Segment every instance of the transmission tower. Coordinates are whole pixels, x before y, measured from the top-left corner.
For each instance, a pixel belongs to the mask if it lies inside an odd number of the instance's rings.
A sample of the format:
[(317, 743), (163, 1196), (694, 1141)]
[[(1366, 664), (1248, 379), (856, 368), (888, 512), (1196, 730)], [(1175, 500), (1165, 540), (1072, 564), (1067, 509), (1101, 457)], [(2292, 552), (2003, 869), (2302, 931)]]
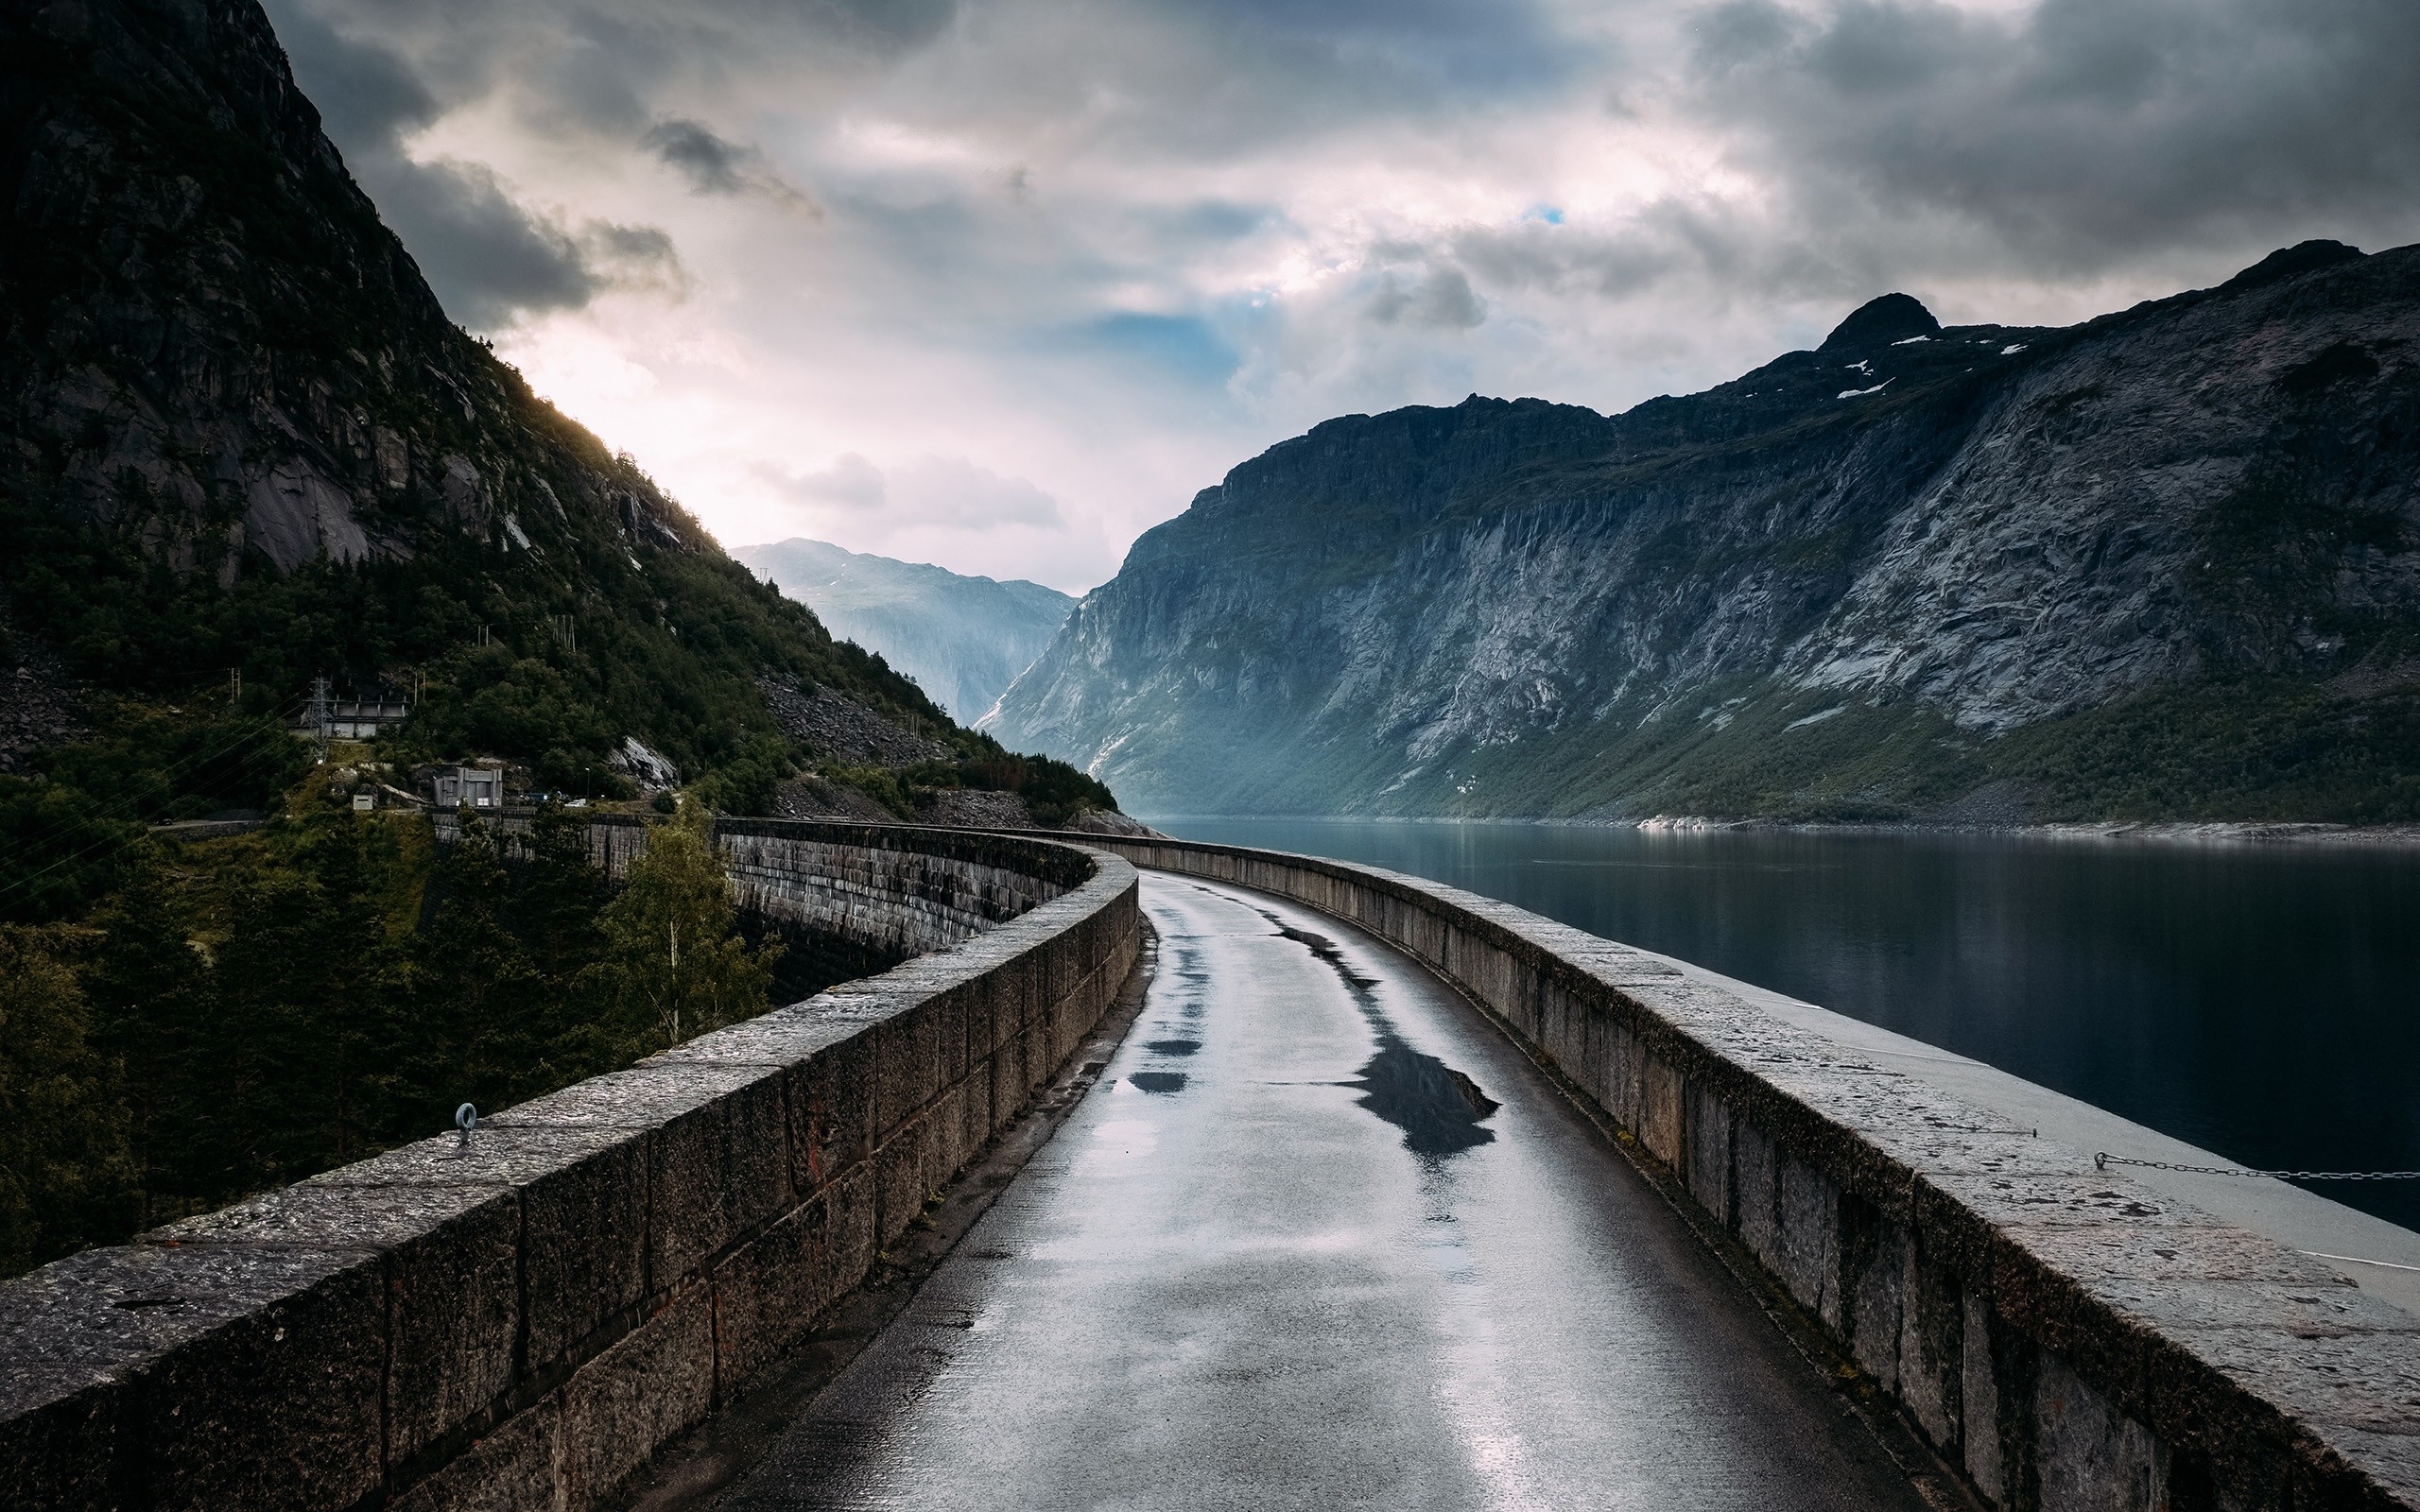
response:
[(313, 679), (311, 701), (307, 717), (317, 738), (320, 761), (324, 763), (327, 758), (331, 734), (331, 719), (329, 695), (330, 681), (325, 676)]

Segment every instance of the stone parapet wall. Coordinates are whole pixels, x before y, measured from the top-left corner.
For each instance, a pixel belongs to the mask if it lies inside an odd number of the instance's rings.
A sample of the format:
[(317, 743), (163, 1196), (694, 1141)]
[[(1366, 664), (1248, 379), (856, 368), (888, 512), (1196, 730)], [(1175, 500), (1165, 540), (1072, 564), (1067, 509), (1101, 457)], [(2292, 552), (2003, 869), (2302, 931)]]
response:
[[(1143, 939), (1132, 869), (1116, 857), (1037, 839), (846, 826), (742, 822), (722, 829), (735, 866), (767, 899), (822, 897), (861, 923), (944, 944), (902, 965), (493, 1116), (465, 1142), (449, 1133), (110, 1248), (84, 1252), (0, 1286), (0, 1506), (10, 1508), (480, 1508), (582, 1512), (600, 1503), (661, 1446), (759, 1378), (1056, 1070), (1116, 997)], [(806, 870), (829, 864), (862, 890), (818, 892)], [(591, 833), (627, 862), (632, 833), (604, 824)], [(886, 926), (877, 894), (908, 919)]]
[(1316, 907), (1386, 938), (1452, 979), (1631, 1134), (1703, 1218), (1727, 1231), (1991, 1504), (2022, 1512), (2230, 1512), (2420, 1507), (2420, 1319), (2363, 1294), (2304, 1256), (2148, 1190), (1762, 1010), (1650, 956), (1490, 899), (1380, 869), (1231, 847), (1100, 836), (1089, 841), (1142, 866), (1248, 885)]
[[(1028, 841), (977, 832), (843, 822), (724, 819), (714, 824), (739, 906), (783, 924), (829, 935), (898, 957), (946, 947), (1045, 902), (1083, 882), (1080, 852), (1068, 850), (1062, 866)], [(599, 815), (588, 825), (591, 856), (607, 875), (618, 880), (646, 850), (648, 834), (658, 821), (634, 816)], [(528, 831), (527, 810), (481, 817), (511, 844)], [(441, 840), (451, 840), (460, 833), (458, 815), (441, 813), (434, 816)]]

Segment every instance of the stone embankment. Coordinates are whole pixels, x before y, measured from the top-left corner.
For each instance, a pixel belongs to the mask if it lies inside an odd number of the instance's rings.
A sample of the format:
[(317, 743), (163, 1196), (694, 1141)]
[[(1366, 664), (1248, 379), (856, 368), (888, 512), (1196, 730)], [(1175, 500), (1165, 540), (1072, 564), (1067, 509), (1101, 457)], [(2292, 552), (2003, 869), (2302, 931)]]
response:
[[(743, 896), (754, 908), (924, 953), (899, 966), (486, 1119), (469, 1138), (442, 1135), (108, 1249), (87, 1251), (0, 1286), (0, 1505), (16, 1508), (594, 1508), (654, 1452), (760, 1376), (1052, 1074), (1112, 1002), (1135, 963), (1143, 935), (1132, 869), (1117, 857), (1032, 838), (830, 825), (735, 822), (719, 833)], [(644, 842), (643, 827), (602, 821), (592, 832), (601, 858), (619, 869)]]
[(2307, 1257), (2120, 1177), (1988, 1114), (1634, 951), (1494, 901), (1385, 870), (1238, 848), (1102, 837), (1092, 842), (1145, 867), (1243, 885), (1312, 905), (1392, 941), (1460, 986), (1633, 1137), (1679, 1200), (1744, 1252), (1993, 1505), (2031, 1512), (2420, 1507), (2420, 1319), (2362, 1293)]

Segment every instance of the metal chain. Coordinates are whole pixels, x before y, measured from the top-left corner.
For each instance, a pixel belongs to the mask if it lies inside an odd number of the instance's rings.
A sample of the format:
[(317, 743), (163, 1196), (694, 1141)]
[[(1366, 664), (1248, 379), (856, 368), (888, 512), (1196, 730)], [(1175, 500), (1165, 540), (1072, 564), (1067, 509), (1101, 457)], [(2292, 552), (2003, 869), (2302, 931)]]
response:
[(2094, 1157), (2097, 1168), (2104, 1170), (2112, 1164), (2184, 1173), (2236, 1177), (2261, 1177), (2295, 1180), (2330, 1180), (2354, 1181), (2420, 1179), (2420, 1170), (2364, 1172), (2340, 1172), (2208, 1167), (2131, 1159), (2097, 1152)]

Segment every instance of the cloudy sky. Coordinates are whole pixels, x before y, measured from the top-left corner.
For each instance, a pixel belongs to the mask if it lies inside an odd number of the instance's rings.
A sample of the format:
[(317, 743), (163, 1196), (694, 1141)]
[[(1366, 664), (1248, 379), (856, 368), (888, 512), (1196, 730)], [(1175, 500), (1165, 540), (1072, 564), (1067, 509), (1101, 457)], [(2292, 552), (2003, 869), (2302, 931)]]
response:
[(2221, 278), (2283, 243), (2328, 235), (2373, 249), (2420, 239), (2420, 7), (2408, 0), (2014, 0), (1713, 4), (1303, 0), (268, 0), (299, 77), (357, 175), (461, 322), (489, 335), (542, 392), (645, 465), (730, 545), (805, 534), (865, 550), (1080, 591), (1111, 576), (1130, 541), (1252, 453), (1333, 415), (1484, 394), (1539, 396), (1611, 409), (1715, 383), (1821, 335), (1858, 301), (1905, 288), (1947, 320), (2065, 321)]

